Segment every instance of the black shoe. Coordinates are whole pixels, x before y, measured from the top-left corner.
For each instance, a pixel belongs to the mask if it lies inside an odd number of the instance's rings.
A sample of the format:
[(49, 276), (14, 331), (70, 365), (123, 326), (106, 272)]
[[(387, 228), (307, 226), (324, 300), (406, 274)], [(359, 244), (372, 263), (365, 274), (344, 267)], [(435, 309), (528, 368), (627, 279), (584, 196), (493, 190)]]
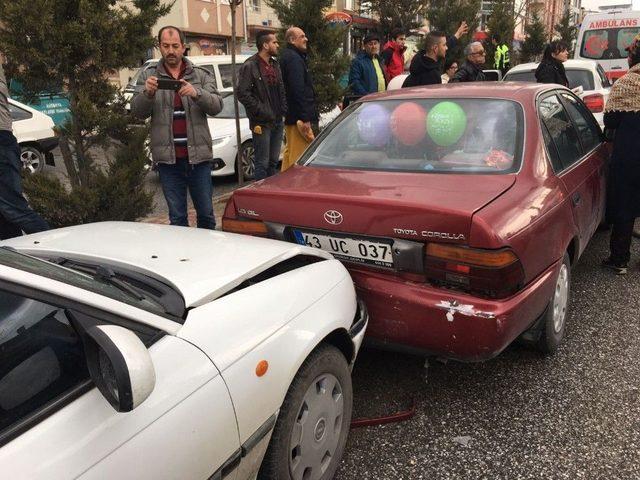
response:
[(628, 265), (625, 263), (618, 263), (614, 262), (609, 258), (602, 261), (602, 266), (611, 270), (618, 275), (626, 275), (627, 273)]

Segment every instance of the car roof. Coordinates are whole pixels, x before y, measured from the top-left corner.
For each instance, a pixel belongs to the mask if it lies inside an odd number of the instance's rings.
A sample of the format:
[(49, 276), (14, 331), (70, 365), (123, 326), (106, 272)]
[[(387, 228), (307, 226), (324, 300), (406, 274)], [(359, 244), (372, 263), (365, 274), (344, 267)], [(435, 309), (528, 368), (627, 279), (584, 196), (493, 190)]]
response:
[(557, 89), (559, 85), (525, 82), (471, 82), (467, 83), (453, 83), (405, 88), (365, 96), (363, 101), (371, 101), (391, 99), (441, 98), (459, 97), (472, 98), (492, 98), (522, 101), (535, 98), (540, 92), (552, 89)]
[[(192, 62), (197, 65), (204, 64), (224, 64), (231, 63), (232, 59), (231, 55), (202, 55), (200, 56), (186, 56), (185, 58), (189, 59)], [(252, 55), (240, 54), (236, 55), (236, 63), (242, 63)], [(147, 65), (156, 63), (161, 59), (156, 58), (154, 59), (150, 59), (145, 62)]]
[[(581, 59), (568, 59), (563, 65), (565, 69), (574, 69), (579, 68), (584, 69), (595, 70), (597, 67), (597, 62), (593, 60)], [(535, 70), (538, 66), (540, 62), (534, 62), (528, 63), (520, 64), (510, 69), (505, 75), (518, 72)]]

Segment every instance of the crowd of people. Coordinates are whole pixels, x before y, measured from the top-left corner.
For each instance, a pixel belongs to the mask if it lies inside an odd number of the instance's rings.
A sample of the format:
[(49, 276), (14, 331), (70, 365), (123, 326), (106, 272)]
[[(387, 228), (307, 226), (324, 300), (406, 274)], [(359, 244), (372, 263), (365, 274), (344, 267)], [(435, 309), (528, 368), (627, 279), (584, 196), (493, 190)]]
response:
[[(207, 116), (214, 116), (222, 110), (222, 98), (216, 89), (215, 78), (211, 72), (195, 65), (185, 56), (186, 44), (184, 33), (176, 27), (168, 26), (159, 30), (158, 43), (162, 57), (156, 66), (143, 72), (144, 89), (131, 100), (131, 115), (151, 121), (151, 153), (157, 166), (172, 225), (187, 226), (187, 194), (191, 196), (197, 215), (197, 227), (214, 229), (216, 225), (213, 211), (211, 174), (213, 157)], [(314, 85), (307, 58), (308, 39), (302, 29), (294, 26), (285, 32), (286, 47), (281, 49), (276, 35), (268, 31), (258, 32), (256, 39), (257, 52), (240, 67), (237, 94), (247, 113), (255, 151), (255, 178), (259, 180), (275, 174), (282, 154), (281, 171), (291, 168), (317, 134), (319, 116)], [(635, 219), (640, 213), (640, 34), (628, 49), (629, 72), (615, 83), (605, 110), (605, 126), (613, 142), (607, 218), (611, 226), (610, 257), (602, 264), (620, 274), (626, 274)], [(20, 150), (11, 128), (7, 84), (0, 61), (0, 239), (46, 230), (50, 227), (29, 205), (22, 192)], [(423, 47), (411, 61), (401, 88), (448, 83), (485, 81), (486, 50), (481, 42), (472, 42), (464, 47), (464, 59), (461, 65), (454, 59), (446, 59), (447, 53), (469, 29), (465, 21), (452, 36), (435, 30), (426, 35)], [(349, 92), (344, 100), (345, 105), (365, 95), (386, 91), (391, 80), (405, 73), (406, 33), (395, 29), (383, 45), (380, 35), (370, 34), (363, 39), (363, 48), (352, 61), (349, 73)], [(563, 65), (569, 54), (569, 47), (564, 41), (552, 41), (546, 48), (535, 75), (538, 82), (570, 86)], [(495, 51), (493, 67), (504, 72), (510, 67), (509, 48), (494, 35), (492, 41)], [(283, 134), (287, 143), (281, 153)]]

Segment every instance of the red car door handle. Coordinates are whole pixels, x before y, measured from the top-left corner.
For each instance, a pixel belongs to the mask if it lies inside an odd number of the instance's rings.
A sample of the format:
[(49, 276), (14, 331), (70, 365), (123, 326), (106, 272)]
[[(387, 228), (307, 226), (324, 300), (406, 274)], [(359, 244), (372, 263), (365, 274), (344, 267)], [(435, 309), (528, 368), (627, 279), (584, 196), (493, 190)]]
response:
[(581, 200), (581, 196), (579, 193), (575, 193), (572, 197), (572, 202), (574, 206), (578, 206), (580, 204)]

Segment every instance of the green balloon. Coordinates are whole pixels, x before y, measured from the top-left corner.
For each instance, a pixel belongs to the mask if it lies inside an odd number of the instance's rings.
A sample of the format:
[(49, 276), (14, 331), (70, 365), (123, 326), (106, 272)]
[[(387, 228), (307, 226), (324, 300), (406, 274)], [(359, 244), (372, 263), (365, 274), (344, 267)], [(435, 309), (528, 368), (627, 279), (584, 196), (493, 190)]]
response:
[(461, 137), (465, 131), (467, 123), (467, 118), (463, 109), (456, 103), (449, 101), (443, 101), (434, 106), (429, 112), (427, 119), (427, 132), (432, 140), (439, 146), (450, 146), (456, 143)]

